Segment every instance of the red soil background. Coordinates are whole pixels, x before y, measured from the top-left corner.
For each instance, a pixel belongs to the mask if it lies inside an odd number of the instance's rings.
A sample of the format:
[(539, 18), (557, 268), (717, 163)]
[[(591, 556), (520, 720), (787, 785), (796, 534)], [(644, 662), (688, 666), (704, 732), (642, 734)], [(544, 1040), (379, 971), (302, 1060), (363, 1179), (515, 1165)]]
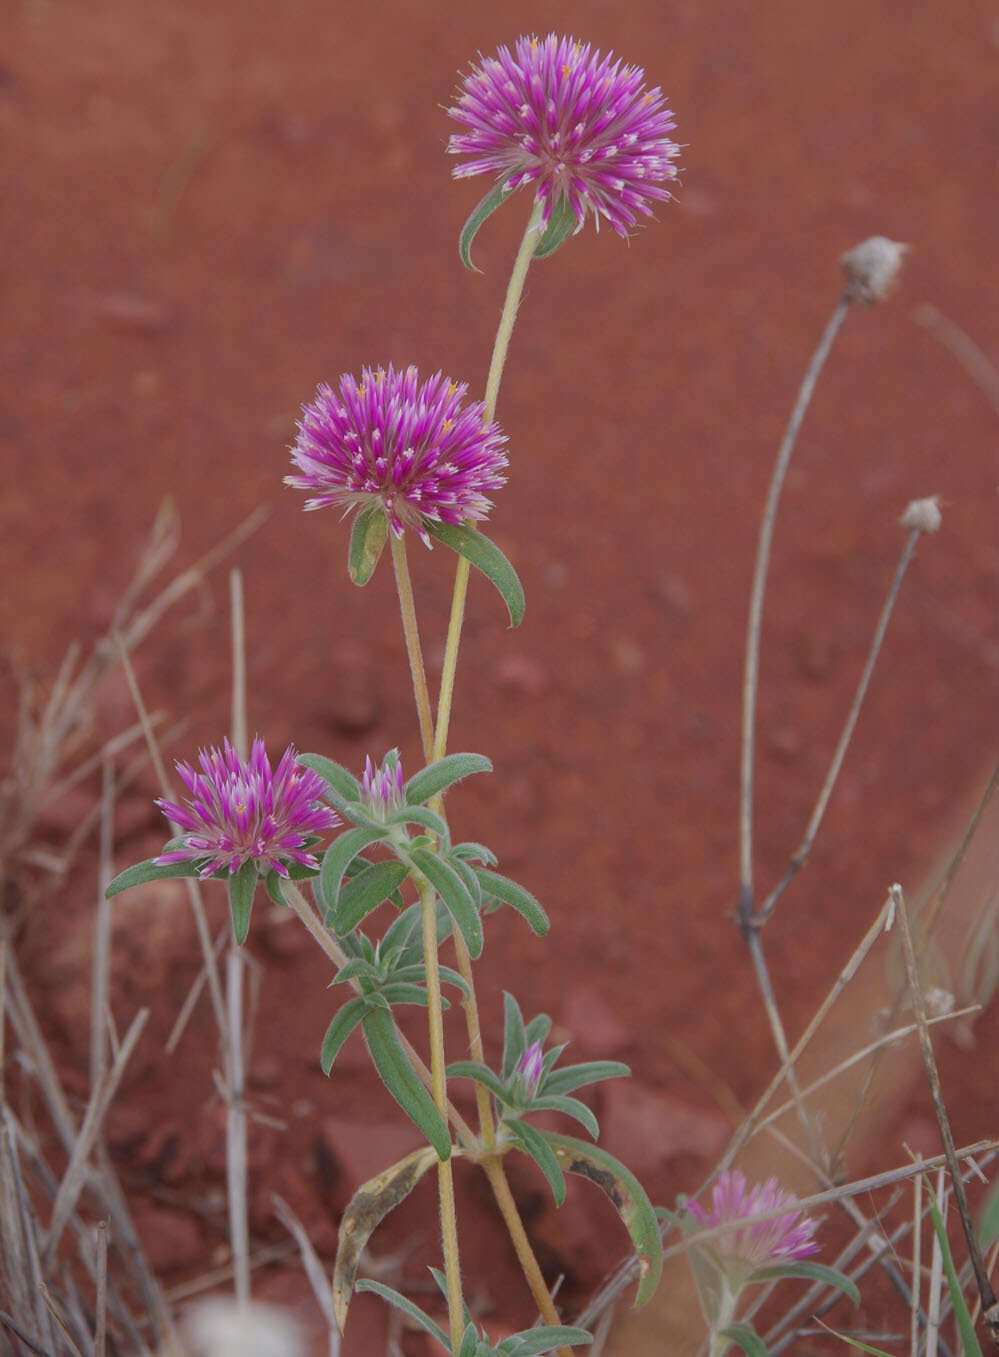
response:
[[(526, 199), (510, 202), (477, 241), (477, 276), (460, 268), (456, 232), (487, 185), (450, 181), (444, 107), (468, 62), (526, 31), (565, 30), (643, 66), (669, 96), (685, 148), (678, 199), (628, 243), (591, 227), (531, 273), (498, 408), (510, 441), (511, 473), (488, 529), (518, 567), (529, 601), (524, 626), (509, 633), (498, 598), (473, 581), (450, 747), (487, 752), (497, 772), (453, 795), (450, 813), (462, 836), (485, 839), (554, 917), (546, 943), (504, 913), (493, 920), (479, 973), (486, 1031), (496, 1033), (503, 988), (554, 1016), (581, 1055), (627, 1058), (638, 1090), (603, 1099), (607, 1148), (633, 1158), (655, 1202), (696, 1187), (727, 1132), (711, 1089), (751, 1103), (776, 1065), (742, 941), (734, 925), (741, 664), (750, 574), (766, 481), (798, 382), (839, 291), (837, 256), (872, 233), (912, 243), (902, 286), (887, 306), (849, 315), (806, 422), (778, 525), (766, 612), (759, 728), (757, 872), (765, 890), (801, 838), (904, 537), (895, 520), (911, 497), (942, 495), (944, 529), (920, 547), (812, 863), (767, 929), (769, 956), (789, 1033), (796, 1036), (896, 878), (914, 891), (981, 786), (997, 747), (997, 409), (913, 311), (930, 302), (999, 360), (995, 247), (999, 214), (999, 11), (984, 2), (696, 3), (690, 0), (479, 5), (168, 4), (12, 0), (0, 17), (0, 114), (8, 190), (0, 227), (4, 273), (0, 635), (9, 658), (3, 731), (12, 737), (18, 665), (49, 683), (70, 640), (95, 641), (134, 571), (159, 504), (172, 494), (184, 525), (179, 563), (191, 564), (260, 503), (274, 513), (236, 557), (246, 583), (251, 724), (278, 751), (289, 739), (355, 767), (395, 743), (418, 765), (415, 725), (389, 568), (359, 592), (345, 578), (346, 526), (281, 486), (297, 411), (319, 382), (372, 362), (438, 367), (480, 389)], [(216, 1045), (206, 1004), (171, 1060), (161, 1046), (198, 966), (183, 892), (161, 888), (116, 902), (115, 1017), (123, 1027), (141, 1004), (154, 1013), (109, 1125), (111, 1146), (163, 1279), (182, 1280), (224, 1257), (222, 1112), (210, 1079)], [(326, 963), (303, 936), (260, 904), (250, 950), (261, 964), (252, 1100), (287, 1126), (252, 1130), (253, 1238), (281, 1240), (269, 1193), (288, 1197), (328, 1257), (338, 1216), (357, 1181), (416, 1144), (351, 1047), (331, 1082), (317, 1070), (318, 1045), (335, 1004)], [(135, 658), (146, 701), (190, 725), (172, 754), (185, 758), (228, 728), (228, 636), (225, 576), (172, 612)], [(92, 856), (64, 900), (31, 915), (17, 941), (34, 997), (72, 1091), (84, 1097)], [(549, 1269), (565, 1272), (569, 1314), (624, 1250), (612, 1216), (579, 1185), (559, 1218), (527, 1172), (517, 1182)], [(469, 1291), (521, 1324), (532, 1318), (481, 1186), (461, 1169)], [(996, 1131), (995, 1013), (980, 1020), (971, 1052), (940, 1043), (958, 1142)], [(916, 1083), (872, 1148), (856, 1147), (851, 1174), (904, 1162), (903, 1140), (932, 1153), (925, 1097)], [(454, 558), (412, 551), (430, 672), (438, 674)], [(155, 851), (160, 830), (151, 773), (121, 803), (118, 866)], [(376, 1255), (418, 1236), (433, 1256), (432, 1192), (427, 1185), (375, 1242)], [(381, 1351), (379, 1306), (358, 1300), (343, 1352)], [(289, 1266), (260, 1273), (258, 1294), (293, 1301), (313, 1324), (303, 1281)], [(97, 734), (107, 737), (133, 720), (123, 680), (113, 677), (102, 694)], [(55, 845), (96, 790), (51, 813), (45, 830)]]

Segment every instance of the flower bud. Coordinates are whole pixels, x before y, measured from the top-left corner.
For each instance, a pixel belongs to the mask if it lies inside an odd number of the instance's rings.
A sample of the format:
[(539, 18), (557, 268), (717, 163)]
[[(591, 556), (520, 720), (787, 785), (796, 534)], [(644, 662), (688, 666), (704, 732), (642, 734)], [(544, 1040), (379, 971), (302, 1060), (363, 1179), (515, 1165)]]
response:
[(404, 783), (401, 761), (398, 749), (393, 749), (386, 754), (381, 766), (376, 769), (370, 757), (366, 758), (365, 770), (362, 776), (362, 797), (367, 808), (377, 819), (385, 820), (390, 813), (403, 805), (403, 791)]
[(537, 1091), (543, 1069), (543, 1057), (542, 1046), (540, 1042), (535, 1041), (527, 1049), (517, 1066), (517, 1073), (521, 1076), (526, 1096), (530, 1099), (534, 1097)]
[(903, 258), (909, 246), (879, 235), (870, 238), (843, 254), (840, 261), (846, 280), (845, 296), (849, 301), (872, 305), (883, 300), (893, 288), (897, 280)]

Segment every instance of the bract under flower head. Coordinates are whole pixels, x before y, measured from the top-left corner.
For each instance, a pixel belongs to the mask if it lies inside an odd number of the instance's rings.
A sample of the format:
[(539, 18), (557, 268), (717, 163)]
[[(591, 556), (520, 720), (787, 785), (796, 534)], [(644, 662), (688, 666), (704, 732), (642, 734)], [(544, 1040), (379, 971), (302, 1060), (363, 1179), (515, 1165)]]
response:
[(676, 179), (679, 147), (668, 135), (676, 125), (660, 88), (646, 90), (644, 72), (571, 39), (551, 34), (543, 39), (520, 37), (513, 52), (506, 46), (470, 70), (448, 115), (469, 130), (450, 136), (448, 152), (472, 157), (452, 170), (455, 177), (493, 173), (508, 190), (533, 182), (546, 225), (559, 199), (567, 199), (580, 228), (589, 212), (598, 226), (602, 215), (622, 237), (635, 225), (638, 214), (651, 215), (655, 201), (668, 201), (673, 195), (661, 184)]
[(184, 805), (159, 798), (156, 803), (166, 817), (182, 830), (184, 842), (154, 860), (159, 865), (203, 859), (199, 874), (205, 878), (222, 869), (234, 873), (251, 860), (263, 871), (272, 870), (287, 879), (289, 861), (317, 870), (318, 861), (306, 848), (312, 836), (321, 835), (340, 822), (334, 811), (319, 802), (326, 785), (317, 773), (297, 763), (295, 749), (289, 745), (273, 773), (262, 739), (256, 738), (245, 765), (227, 738), (221, 749), (214, 747), (199, 752), (200, 772), (185, 762), (176, 763), (177, 772), (191, 795)]
[(385, 819), (388, 814), (402, 806), (404, 782), (399, 750), (393, 749), (386, 755), (380, 767), (376, 768), (367, 756), (361, 785), (363, 798), (369, 810), (379, 819)]
[[(731, 1265), (752, 1270), (769, 1264), (804, 1258), (818, 1251), (819, 1245), (814, 1241), (815, 1223), (798, 1209), (794, 1197), (783, 1192), (774, 1177), (749, 1189), (745, 1177), (740, 1171), (726, 1171), (720, 1174), (712, 1190), (710, 1212), (693, 1200), (686, 1201), (686, 1208), (702, 1226), (713, 1229), (734, 1222), (742, 1222), (704, 1242), (703, 1248), (715, 1256), (724, 1271)], [(783, 1214), (757, 1223), (747, 1222), (746, 1218), (766, 1214), (787, 1207)]]
[(481, 402), (462, 405), (468, 387), (437, 374), (421, 384), (415, 366), (397, 372), (391, 365), (386, 369), (363, 369), (360, 383), (351, 375), (341, 376), (337, 392), (326, 383), (319, 386), (315, 400), (305, 407), (291, 455), (301, 474), (286, 476), (286, 484), (312, 493), (305, 506), (309, 510), (336, 505), (346, 510), (380, 506), (397, 538), (410, 526), (430, 545), (425, 520), (456, 524), (485, 518), (492, 504), (487, 495), (505, 483), (505, 438), (496, 423), (486, 423)]

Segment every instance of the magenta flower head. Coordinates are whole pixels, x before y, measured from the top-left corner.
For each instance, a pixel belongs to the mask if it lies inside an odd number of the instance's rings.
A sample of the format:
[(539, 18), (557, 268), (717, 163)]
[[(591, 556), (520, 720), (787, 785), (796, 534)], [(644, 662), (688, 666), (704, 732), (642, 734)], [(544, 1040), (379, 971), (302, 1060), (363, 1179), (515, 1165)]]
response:
[(598, 226), (602, 216), (624, 237), (640, 215), (651, 215), (654, 203), (673, 197), (664, 184), (676, 178), (679, 147), (669, 136), (676, 124), (660, 89), (646, 90), (644, 72), (571, 39), (551, 34), (543, 39), (520, 37), (514, 51), (502, 46), (495, 57), (481, 60), (465, 78), (448, 115), (467, 129), (450, 137), (448, 152), (470, 158), (452, 170), (456, 178), (493, 173), (506, 191), (531, 183), (546, 226), (558, 202), (565, 199), (581, 228), (589, 212)]
[(377, 818), (384, 821), (395, 810), (399, 809), (404, 803), (404, 782), (401, 761), (398, 749), (393, 749), (387, 753), (380, 767), (376, 769), (368, 755), (362, 777), (362, 796), (367, 809)]
[[(805, 1258), (817, 1252), (819, 1245), (814, 1241), (815, 1223), (797, 1208), (795, 1198), (781, 1190), (775, 1177), (748, 1189), (745, 1176), (739, 1171), (726, 1171), (720, 1174), (712, 1190), (711, 1209), (706, 1211), (697, 1201), (687, 1200), (686, 1208), (702, 1226), (713, 1229), (726, 1226), (729, 1222), (742, 1222), (706, 1241), (701, 1247), (713, 1256), (722, 1270), (741, 1272), (746, 1280), (758, 1268)], [(757, 1223), (747, 1222), (747, 1218), (783, 1210), (782, 1214)]]
[(222, 870), (234, 874), (251, 861), (260, 872), (272, 871), (287, 879), (289, 862), (318, 870), (318, 860), (307, 850), (313, 839), (340, 823), (334, 811), (319, 802), (326, 786), (320, 775), (296, 762), (296, 751), (289, 745), (273, 773), (262, 739), (256, 738), (245, 765), (227, 738), (222, 747), (202, 750), (199, 755), (200, 771), (183, 761), (176, 764), (177, 772), (191, 795), (184, 805), (158, 798), (156, 805), (182, 831), (183, 841), (154, 860), (158, 866), (185, 861), (200, 862), (199, 875), (204, 878)]
[(428, 520), (456, 525), (485, 518), (492, 504), (488, 496), (505, 482), (505, 437), (495, 423), (485, 421), (484, 406), (477, 401), (462, 405), (468, 386), (447, 380), (440, 372), (421, 384), (415, 366), (397, 372), (391, 365), (386, 369), (363, 369), (360, 384), (352, 375), (341, 376), (338, 391), (322, 383), (313, 402), (305, 406), (291, 454), (299, 473), (284, 478), (288, 485), (310, 492), (306, 510), (337, 506), (346, 510), (380, 507), (397, 538), (409, 527), (429, 546)]

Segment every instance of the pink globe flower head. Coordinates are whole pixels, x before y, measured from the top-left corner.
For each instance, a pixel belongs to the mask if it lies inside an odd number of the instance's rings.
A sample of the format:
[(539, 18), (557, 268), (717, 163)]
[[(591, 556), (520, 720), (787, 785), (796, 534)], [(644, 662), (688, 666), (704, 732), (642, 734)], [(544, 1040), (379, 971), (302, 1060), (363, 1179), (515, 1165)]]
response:
[(370, 757), (367, 757), (361, 783), (363, 799), (369, 811), (382, 821), (393, 811), (400, 808), (404, 802), (404, 782), (401, 761), (398, 749), (393, 749), (386, 755), (380, 767), (375, 768)]
[(272, 870), (285, 879), (289, 876), (288, 861), (318, 870), (318, 860), (306, 849), (312, 840), (340, 823), (334, 811), (319, 802), (326, 785), (317, 773), (297, 763), (295, 749), (289, 745), (273, 773), (262, 739), (256, 738), (248, 761), (244, 764), (227, 738), (221, 749), (214, 747), (199, 752), (200, 771), (185, 762), (176, 763), (177, 773), (191, 794), (183, 805), (159, 798), (155, 804), (182, 832), (184, 842), (154, 859), (159, 866), (185, 861), (201, 861), (199, 876), (206, 878), (223, 869), (233, 874), (252, 860), (263, 873)]
[(397, 538), (409, 526), (429, 545), (427, 520), (455, 524), (484, 519), (492, 505), (488, 495), (505, 483), (505, 437), (495, 423), (486, 422), (482, 403), (462, 404), (468, 388), (437, 374), (421, 384), (415, 366), (398, 372), (390, 365), (387, 370), (364, 368), (359, 384), (352, 375), (341, 376), (338, 391), (322, 383), (313, 402), (305, 406), (291, 454), (300, 473), (285, 477), (286, 484), (312, 493), (305, 509), (339, 506), (345, 510), (380, 507)]
[(663, 184), (676, 179), (679, 147), (668, 135), (676, 126), (660, 88), (646, 90), (644, 72), (571, 39), (551, 34), (542, 40), (521, 36), (512, 52), (504, 45), (493, 58), (481, 59), (465, 78), (448, 115), (468, 130), (450, 136), (449, 153), (471, 157), (453, 170), (455, 178), (485, 173), (497, 175), (505, 190), (534, 183), (536, 201), (542, 205), (545, 226), (559, 200), (566, 199), (580, 228), (590, 212), (598, 228), (601, 216), (623, 237), (642, 215), (651, 215), (654, 203), (673, 197)]
[[(726, 1171), (720, 1174), (712, 1189), (711, 1209), (707, 1210), (694, 1200), (687, 1200), (686, 1208), (702, 1226), (713, 1229), (733, 1223), (733, 1227), (704, 1242), (703, 1248), (715, 1255), (723, 1271), (745, 1268), (750, 1271), (776, 1263), (803, 1259), (817, 1252), (820, 1246), (814, 1241), (816, 1223), (797, 1209), (795, 1197), (782, 1191), (774, 1177), (749, 1189), (745, 1177), (740, 1171)], [(749, 1218), (777, 1211), (787, 1208), (781, 1215), (753, 1223)]]

